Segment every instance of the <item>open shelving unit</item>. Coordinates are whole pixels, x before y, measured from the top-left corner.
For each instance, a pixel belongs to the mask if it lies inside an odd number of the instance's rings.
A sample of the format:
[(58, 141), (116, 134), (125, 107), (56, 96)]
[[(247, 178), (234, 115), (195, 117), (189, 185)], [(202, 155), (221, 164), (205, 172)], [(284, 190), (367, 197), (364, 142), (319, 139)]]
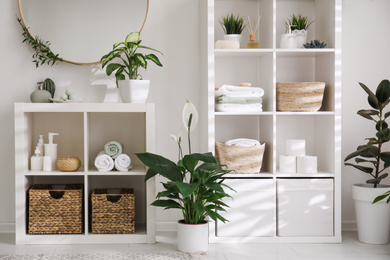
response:
[[(266, 144), (262, 167), (260, 174), (229, 174), (225, 176), (228, 182), (238, 192), (231, 194), (235, 199), (230, 209), (223, 215), (231, 221), (227, 224), (211, 222), (209, 242), (214, 243), (281, 243), (290, 242), (313, 243), (341, 243), (341, 73), (341, 0), (208, 0), (201, 2), (202, 62), (202, 81), (204, 86), (201, 98), (208, 101), (204, 104), (207, 121), (206, 146), (208, 151), (215, 152), (215, 142), (223, 142), (236, 138), (247, 138), (256, 139)], [(317, 216), (323, 217), (328, 225), (326, 229), (314, 228), (312, 232), (289, 235), (283, 230), (288, 223), (282, 203), (285, 198), (284, 188), (285, 182), (301, 187), (301, 191), (314, 200), (326, 194), (326, 205), (317, 204), (327, 209), (322, 214), (320, 209), (306, 205), (297, 205), (297, 212), (300, 206), (305, 207), (308, 214), (316, 212)], [(322, 106), (318, 112), (281, 112), (276, 110), (276, 82), (325, 82), (326, 86)], [(244, 82), (250, 82), (253, 86), (263, 88), (265, 93), (263, 99), (263, 112), (255, 113), (235, 113), (215, 112), (214, 90), (224, 84), (237, 85)], [(219, 23), (220, 17), (229, 13), (238, 14), (244, 17), (250, 16), (252, 20), (261, 15), (260, 25), (256, 35), (260, 45), (260, 49), (246, 49), (246, 44), (249, 39), (249, 33), (244, 28), (240, 49), (214, 49), (215, 41), (223, 39), (223, 30)], [(315, 20), (308, 30), (308, 41), (318, 39), (327, 43), (325, 49), (279, 49), (281, 35), (285, 33), (284, 21), (294, 13), (308, 16), (310, 20)], [(318, 157), (318, 174), (293, 173), (284, 173), (279, 171), (279, 155), (285, 155), (285, 139), (306, 139), (306, 154)], [(328, 183), (326, 192), (318, 192), (319, 196), (313, 195), (317, 191), (312, 189), (311, 183)], [(291, 223), (305, 230), (305, 224), (291, 219)], [(301, 222), (308, 221), (303, 218)]]
[[(154, 152), (155, 139), (154, 104), (92, 103), (15, 103), (15, 166), (16, 244), (72, 244), (95, 243), (155, 243), (155, 209), (150, 205), (155, 196), (155, 182), (154, 178), (144, 182), (146, 171), (145, 167), (133, 153), (140, 152)], [(72, 184), (79, 183), (84, 185), (83, 204), (83, 234), (28, 234), (28, 210), (27, 191), (33, 184)], [(90, 204), (90, 196), (93, 190), (98, 188), (134, 188), (135, 199), (136, 230), (134, 234), (92, 234), (90, 226), (91, 217), (89, 212)], [(69, 172), (53, 171), (49, 172), (39, 171), (31, 171), (29, 163), (40, 135), (44, 135), (45, 144), (49, 132), (60, 133), (54, 139), (54, 143), (58, 143), (58, 157), (71, 156), (78, 157), (82, 163), (79, 170), (75, 172)], [(94, 165), (95, 158), (99, 152), (103, 150), (104, 144), (113, 140), (118, 140), (124, 147), (124, 152), (130, 156), (133, 167), (129, 172), (112, 171), (108, 172), (98, 172)]]

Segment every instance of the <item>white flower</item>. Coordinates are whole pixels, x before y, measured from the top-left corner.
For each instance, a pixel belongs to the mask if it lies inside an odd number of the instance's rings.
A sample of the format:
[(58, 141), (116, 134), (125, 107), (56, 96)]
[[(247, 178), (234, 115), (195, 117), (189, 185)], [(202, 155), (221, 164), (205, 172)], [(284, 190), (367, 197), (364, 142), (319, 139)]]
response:
[[(183, 119), (183, 123), (187, 131), (192, 131), (196, 126), (198, 122), (198, 113), (195, 106), (189, 101), (187, 99), (187, 101), (184, 106), (183, 111), (182, 117)], [(190, 129), (188, 129), (188, 126), (191, 113), (192, 115), (192, 119), (190, 125)]]

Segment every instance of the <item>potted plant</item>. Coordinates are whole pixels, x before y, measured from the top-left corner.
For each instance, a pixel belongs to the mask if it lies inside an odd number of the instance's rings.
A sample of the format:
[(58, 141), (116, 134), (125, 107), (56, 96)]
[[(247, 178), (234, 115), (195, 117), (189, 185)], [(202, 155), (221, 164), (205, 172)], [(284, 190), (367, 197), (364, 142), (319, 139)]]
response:
[(225, 33), (224, 38), (224, 40), (234, 41), (238, 42), (240, 47), (241, 38), (241, 34), (245, 27), (245, 23), (243, 18), (238, 15), (236, 16), (232, 14), (234, 13), (230, 13), (220, 18), (219, 22), (221, 25)]
[(222, 178), (229, 170), (222, 170), (215, 157), (212, 153), (191, 153), (191, 141), (190, 134), (197, 124), (198, 116), (195, 106), (187, 100), (183, 110), (183, 122), (187, 130), (189, 154), (183, 155), (181, 143), (181, 137), (171, 135), (178, 145), (179, 151), (179, 158), (177, 163), (170, 160), (159, 155), (150, 153), (137, 153), (136, 155), (148, 168), (145, 179), (147, 180), (158, 174), (166, 178), (166, 182), (162, 183), (164, 190), (158, 193), (155, 200), (152, 205), (169, 209), (171, 208), (180, 209), (183, 215), (183, 219), (178, 221), (178, 250), (186, 252), (207, 251), (208, 245), (208, 225), (207, 216), (215, 221), (219, 220), (225, 223), (226, 219), (221, 216), (217, 211), (226, 211), (227, 205), (221, 200), (230, 196), (223, 190), (230, 187), (223, 183), (224, 179)]
[(293, 30), (292, 33), (295, 34), (297, 43), (297, 48), (304, 48), (303, 44), (306, 44), (307, 38), (307, 31), (309, 27), (314, 21), (309, 21), (308, 17), (304, 16), (300, 13), (297, 15), (294, 14), (284, 22), (287, 29), (291, 26)]
[[(142, 77), (138, 70), (142, 67), (146, 70), (147, 66), (147, 61), (150, 60), (162, 68), (162, 64), (156, 55), (152, 54), (145, 55), (136, 51), (141, 48), (150, 50), (161, 53), (161, 52), (146, 46), (140, 45), (141, 41), (139, 32), (132, 32), (126, 37), (124, 42), (115, 43), (113, 46), (113, 50), (101, 58), (103, 69), (107, 64), (106, 73), (109, 77), (114, 71), (117, 84), (123, 102), (138, 103), (144, 103), (148, 95), (150, 82), (149, 80), (142, 80)], [(127, 76), (129, 80), (126, 80), (126, 74)]]
[[(361, 116), (373, 122), (376, 130), (376, 135), (366, 139), (368, 143), (358, 146), (356, 150), (345, 157), (345, 165), (353, 167), (372, 177), (363, 184), (353, 184), (352, 195), (355, 202), (355, 206), (359, 240), (364, 243), (377, 244), (386, 244), (389, 238), (390, 220), (390, 205), (383, 201), (373, 204), (374, 199), (388, 190), (389, 186), (380, 184), (381, 181), (389, 175), (385, 171), (390, 165), (390, 152), (383, 151), (383, 144), (390, 140), (390, 130), (385, 120), (390, 116), (390, 112), (384, 113), (384, 109), (390, 102), (390, 82), (387, 80), (382, 80), (378, 86), (375, 95), (365, 84), (359, 83), (360, 85), (368, 95), (368, 102), (372, 109), (363, 109), (356, 112)], [(350, 159), (354, 159), (356, 163), (347, 163)]]

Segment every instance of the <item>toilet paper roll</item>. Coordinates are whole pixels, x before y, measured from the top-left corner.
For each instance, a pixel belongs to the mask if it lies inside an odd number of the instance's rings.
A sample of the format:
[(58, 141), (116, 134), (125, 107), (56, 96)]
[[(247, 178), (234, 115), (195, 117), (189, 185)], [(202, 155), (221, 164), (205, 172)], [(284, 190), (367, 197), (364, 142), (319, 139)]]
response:
[(317, 156), (298, 156), (297, 159), (297, 172), (300, 173), (317, 173)]
[(286, 141), (286, 155), (291, 156), (304, 156), (306, 155), (305, 150), (305, 140), (301, 140), (289, 139), (287, 140)]
[(282, 155), (280, 156), (279, 157), (279, 171), (282, 173), (296, 173), (296, 156), (286, 156)]

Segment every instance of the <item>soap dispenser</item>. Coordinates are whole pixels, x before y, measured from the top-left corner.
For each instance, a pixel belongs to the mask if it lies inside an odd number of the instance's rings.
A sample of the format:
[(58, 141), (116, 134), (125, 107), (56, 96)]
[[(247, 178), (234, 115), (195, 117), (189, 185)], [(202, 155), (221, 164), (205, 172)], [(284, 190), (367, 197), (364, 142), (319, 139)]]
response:
[(295, 27), (295, 25), (287, 24), (286, 25), (287, 33), (283, 34), (281, 37), (280, 44), (280, 48), (288, 48), (286, 49), (296, 48), (297, 46), (297, 42), (296, 35), (292, 33), (291, 27)]
[(49, 99), (52, 97), (50, 92), (46, 90), (44, 90), (44, 82), (38, 82), (38, 89), (32, 92), (30, 96), (30, 99), (32, 103), (50, 103), (51, 100)]
[(56, 170), (57, 154), (57, 144), (55, 144), (53, 143), (53, 139), (54, 135), (60, 135), (57, 133), (50, 133), (48, 134), (49, 142), (50, 143), (44, 144), (45, 150), (45, 156), (50, 156), (51, 162), (52, 167), (51, 168), (52, 170)]
[(38, 147), (36, 147), (35, 152), (35, 153), (31, 158), (31, 170), (34, 171), (42, 171), (43, 169), (43, 158), (40, 154), (40, 151)]

